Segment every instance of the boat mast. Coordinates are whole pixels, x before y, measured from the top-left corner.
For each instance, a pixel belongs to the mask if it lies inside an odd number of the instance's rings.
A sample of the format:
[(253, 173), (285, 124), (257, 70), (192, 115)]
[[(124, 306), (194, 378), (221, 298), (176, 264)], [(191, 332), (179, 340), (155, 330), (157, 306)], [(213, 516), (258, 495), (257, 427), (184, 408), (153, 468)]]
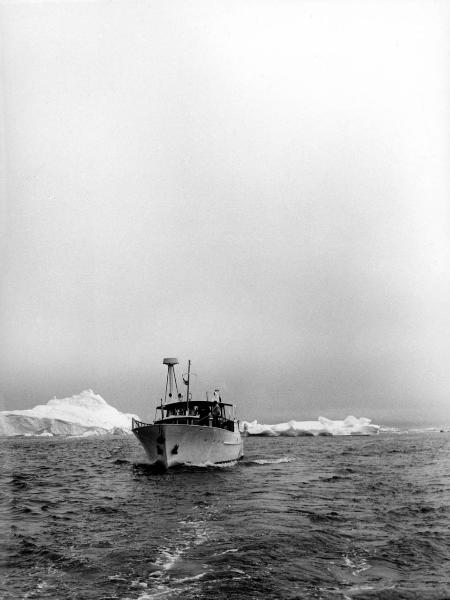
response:
[(186, 413), (188, 416), (189, 412), (189, 394), (190, 376), (190, 370), (191, 362), (192, 361), (188, 360), (188, 367), (187, 380), (186, 384), (187, 386), (187, 402)]
[(166, 404), (167, 398), (167, 391), (169, 388), (169, 403), (171, 399), (173, 391), (173, 384), (175, 383), (176, 389), (178, 393), (178, 389), (174, 371), (174, 365), (178, 364), (178, 360), (175, 358), (163, 358), (163, 364), (167, 365), (168, 369), (166, 383), (165, 398), (164, 400)]

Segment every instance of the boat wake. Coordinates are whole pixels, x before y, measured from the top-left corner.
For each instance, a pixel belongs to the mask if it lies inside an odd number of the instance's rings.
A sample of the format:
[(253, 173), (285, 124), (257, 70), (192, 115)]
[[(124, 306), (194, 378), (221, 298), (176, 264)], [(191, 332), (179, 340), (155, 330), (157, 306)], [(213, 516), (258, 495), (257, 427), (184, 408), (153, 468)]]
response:
[(245, 460), (241, 462), (245, 466), (263, 465), (267, 465), (287, 463), (294, 462), (296, 459), (293, 457), (279, 457), (281, 458), (265, 459), (257, 459)]
[[(189, 473), (198, 471), (201, 472), (206, 472), (227, 469), (229, 469), (235, 466), (241, 461), (229, 461), (231, 462), (217, 463), (208, 462), (195, 464), (185, 464), (171, 467), (170, 472)], [(151, 464), (144, 462), (133, 462), (133, 470), (136, 476), (164, 475), (168, 473), (168, 471), (163, 465), (155, 464)]]
[[(172, 543), (159, 548), (157, 556), (153, 563), (156, 568), (145, 582), (135, 580), (134, 587), (144, 588), (137, 600), (155, 600), (163, 598), (181, 598), (200, 590), (203, 578), (211, 572), (203, 562), (199, 563), (189, 558), (189, 554), (194, 548), (207, 543), (213, 538), (222, 536), (218, 526), (204, 519), (187, 519), (178, 521), (179, 529), (177, 537)], [(212, 510), (208, 515), (213, 517), (216, 511)]]
[[(244, 459), (223, 463), (213, 463), (209, 462), (186, 465), (186, 464), (171, 467), (170, 472), (176, 473), (211, 472), (230, 469), (238, 465), (242, 465), (243, 467), (272, 465), (295, 462), (296, 458), (284, 456), (278, 458)], [(145, 476), (159, 476), (168, 474), (168, 470), (158, 464), (154, 465), (144, 462), (134, 462), (132, 466), (134, 473), (136, 477)]]

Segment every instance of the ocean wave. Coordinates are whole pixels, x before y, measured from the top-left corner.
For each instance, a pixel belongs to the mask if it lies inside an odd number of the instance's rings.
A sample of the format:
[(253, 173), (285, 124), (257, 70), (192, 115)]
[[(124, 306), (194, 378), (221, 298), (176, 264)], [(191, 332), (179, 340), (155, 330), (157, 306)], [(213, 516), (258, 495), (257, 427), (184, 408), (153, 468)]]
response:
[(448, 532), (450, 527), (450, 436), (427, 433), (411, 435), (388, 433), (370, 438), (313, 440), (285, 438), (276, 442), (259, 437), (246, 439), (244, 459), (235, 468), (207, 467), (186, 468), (148, 477), (146, 467), (139, 464), (140, 450), (133, 438), (47, 441), (28, 438), (0, 441), (0, 459), (5, 466), (0, 475), (0, 500), (1, 552), (7, 557), (0, 592), (6, 599), (47, 597), (62, 600), (81, 598), (220, 600), (255, 598), (274, 600), (296, 596), (309, 600), (320, 597), (332, 599), (418, 598), (425, 600), (450, 597)]

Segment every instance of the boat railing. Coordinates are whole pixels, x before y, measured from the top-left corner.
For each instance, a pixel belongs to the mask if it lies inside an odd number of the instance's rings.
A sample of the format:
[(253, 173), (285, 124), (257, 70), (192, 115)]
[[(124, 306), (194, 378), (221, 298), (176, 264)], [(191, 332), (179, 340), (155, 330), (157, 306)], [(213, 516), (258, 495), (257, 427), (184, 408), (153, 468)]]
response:
[(132, 429), (136, 429), (142, 427), (144, 427), (148, 425), (148, 423), (143, 422), (133, 417), (132, 420)]
[[(214, 422), (214, 419), (208, 415), (208, 416), (201, 418), (191, 415), (176, 415), (155, 421), (155, 424), (183, 424), (211, 426), (234, 431), (236, 422), (234, 420), (219, 418), (217, 422)], [(132, 417), (132, 430), (141, 428), (142, 427), (146, 427), (150, 424), (141, 421)]]

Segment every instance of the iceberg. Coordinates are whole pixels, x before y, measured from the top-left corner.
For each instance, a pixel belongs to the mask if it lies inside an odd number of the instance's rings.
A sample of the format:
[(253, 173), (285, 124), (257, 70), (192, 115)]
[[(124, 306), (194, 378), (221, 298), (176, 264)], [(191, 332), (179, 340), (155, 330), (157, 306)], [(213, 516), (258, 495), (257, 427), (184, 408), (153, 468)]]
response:
[(122, 413), (108, 403), (100, 396), (89, 389), (71, 397), (60, 399), (54, 398), (45, 404), (37, 406), (31, 409), (0, 411), (0, 436), (36, 435), (41, 436), (78, 436), (131, 434), (131, 422), (132, 418), (140, 419), (137, 415)]
[(380, 430), (380, 426), (371, 423), (371, 419), (363, 417), (357, 418), (353, 416), (349, 416), (343, 420), (332, 420), (320, 416), (317, 421), (291, 421), (284, 423), (270, 425), (260, 424), (255, 420), (250, 422), (244, 420), (240, 424), (240, 429), (242, 434), (252, 436), (263, 436), (267, 437), (288, 436), (292, 437), (307, 436), (336, 436), (359, 435), (373, 435), (378, 434)]

